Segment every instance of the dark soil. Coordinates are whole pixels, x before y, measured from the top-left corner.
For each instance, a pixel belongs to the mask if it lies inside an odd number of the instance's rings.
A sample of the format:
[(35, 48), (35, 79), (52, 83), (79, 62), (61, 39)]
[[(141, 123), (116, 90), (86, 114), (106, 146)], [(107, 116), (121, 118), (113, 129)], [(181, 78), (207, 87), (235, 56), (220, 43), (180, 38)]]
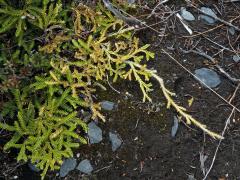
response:
[[(142, 95), (137, 84), (130, 82), (121, 82), (112, 85), (122, 94), (115, 93), (109, 86), (107, 91), (98, 90), (97, 97), (98, 101), (107, 100), (118, 103), (118, 108), (110, 112), (105, 112), (107, 119), (106, 123), (98, 123), (104, 132), (104, 139), (101, 144), (83, 146), (75, 153), (80, 153), (79, 161), (85, 158), (90, 159), (96, 171), (90, 176), (85, 176), (74, 170), (64, 179), (84, 179), (115, 180), (119, 179), (128, 180), (187, 180), (190, 174), (198, 180), (204, 177), (200, 164), (200, 152), (208, 157), (205, 163), (205, 168), (209, 169), (218, 141), (213, 139), (194, 126), (187, 126), (181, 122), (176, 138), (172, 138), (170, 133), (174, 115), (178, 114), (172, 109), (166, 110), (165, 100), (157, 84), (155, 87), (156, 91), (152, 92), (153, 104), (141, 102)], [(152, 27), (160, 31), (166, 25), (166, 36), (162, 40), (156, 32), (146, 29), (137, 32), (143, 43), (148, 43), (152, 45), (152, 51), (156, 53), (156, 59), (147, 64), (158, 70), (160, 76), (164, 78), (167, 87), (177, 94), (176, 101), (188, 108), (187, 101), (192, 97), (194, 98), (193, 105), (187, 109), (191, 114), (215, 132), (221, 133), (228, 117), (231, 112), (231, 107), (229, 106), (211, 91), (200, 84), (187, 72), (160, 50), (164, 49), (174, 56), (177, 60), (192, 72), (197, 68), (206, 67), (214, 69), (214, 65), (205, 58), (194, 54), (183, 54), (179, 49), (190, 49), (196, 46), (215, 58), (226, 71), (233, 76), (240, 78), (240, 64), (234, 63), (231, 59), (234, 53), (225, 50), (213, 56), (222, 49), (205, 38), (206, 37), (230, 49), (232, 45), (239, 53), (239, 31), (233, 36), (228, 35), (228, 28), (224, 25), (203, 35), (190, 36), (176, 18), (172, 16), (169, 20)], [(240, 114), (235, 112), (225, 134), (225, 138), (221, 145), (212, 170), (208, 177), (209, 180), (221, 180), (225, 179), (234, 180), (240, 179)], [(33, 173), (26, 165), (20, 165), (15, 162), (14, 152), (7, 154), (1, 154), (0, 160), (2, 165), (0, 170), (8, 175), (4, 179), (12, 179), (16, 175), (21, 179), (39, 179), (38, 175)], [(239, 16), (240, 3), (230, 3), (222, 4), (215, 1), (203, 1), (203, 5), (199, 0), (195, 6), (205, 5), (221, 12), (218, 16), (227, 21)], [(227, 100), (233, 95), (237, 85), (221, 75), (222, 84), (214, 90)], [(116, 131), (122, 138), (123, 144), (116, 152), (112, 152), (108, 136), (108, 131)], [(194, 31), (194, 35), (222, 24), (218, 23), (212, 26), (207, 25), (197, 20), (189, 25)], [(179, 0), (177, 4), (170, 3), (166, 4), (173, 10), (179, 10), (181, 6), (187, 6)], [(236, 107), (240, 108), (240, 90), (232, 102)], [(146, 21), (149, 24), (162, 21), (158, 16)], [(48, 174), (47, 179), (57, 179), (56, 173)], [(161, 107), (159, 112), (154, 112), (153, 105)], [(188, 8), (197, 17), (198, 13), (194, 8)], [(240, 26), (240, 17), (232, 23)], [(161, 15), (166, 9), (162, 6), (159, 11)], [(151, 11), (145, 10), (143, 14), (147, 15)], [(127, 99), (126, 92), (133, 95)], [(172, 46), (174, 51), (168, 50)], [(222, 74), (215, 69), (220, 75)]]

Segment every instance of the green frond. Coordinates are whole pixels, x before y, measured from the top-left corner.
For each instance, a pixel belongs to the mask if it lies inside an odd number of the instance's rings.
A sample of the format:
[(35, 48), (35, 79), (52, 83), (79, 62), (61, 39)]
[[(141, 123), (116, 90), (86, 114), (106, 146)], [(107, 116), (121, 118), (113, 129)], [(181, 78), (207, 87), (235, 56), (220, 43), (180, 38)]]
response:
[(17, 116), (18, 118), (19, 123), (21, 128), (24, 133), (27, 131), (26, 122), (26, 120), (23, 114), (23, 112), (19, 111)]
[(1, 123), (0, 121), (0, 129), (3, 129), (9, 131), (16, 131), (15, 127), (7, 124), (5, 123)]
[(13, 90), (12, 91), (12, 92), (14, 96), (17, 106), (20, 112), (21, 111), (22, 113), (23, 109), (22, 102), (20, 95), (20, 93), (19, 89), (15, 89)]
[(23, 143), (20, 149), (20, 151), (17, 157), (17, 161), (23, 160), (23, 161), (27, 162), (28, 159), (26, 153), (26, 149), (24, 144)]
[(14, 134), (11, 139), (11, 140), (7, 142), (4, 146), (4, 149), (5, 151), (9, 149), (14, 147), (15, 148), (19, 148), (19, 145), (17, 145), (17, 142), (20, 140), (22, 136), (20, 134), (16, 133), (14, 133)]
[(16, 17), (11, 17), (13, 18), (8, 18), (1, 24), (0, 29), (0, 33), (3, 33), (8, 31), (13, 28), (16, 23), (18, 20), (18, 18)]

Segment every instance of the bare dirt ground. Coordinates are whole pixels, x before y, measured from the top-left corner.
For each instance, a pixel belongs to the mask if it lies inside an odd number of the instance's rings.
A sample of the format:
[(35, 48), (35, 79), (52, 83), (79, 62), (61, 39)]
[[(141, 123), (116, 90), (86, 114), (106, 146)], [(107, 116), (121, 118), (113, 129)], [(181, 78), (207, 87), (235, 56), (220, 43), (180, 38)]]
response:
[[(141, 103), (142, 96), (137, 84), (130, 82), (122, 82), (111, 85), (122, 94), (118, 94), (108, 86), (108, 91), (99, 90), (96, 96), (99, 101), (108, 100), (118, 104), (118, 109), (105, 113), (109, 122), (99, 124), (105, 134), (110, 130), (116, 131), (122, 138), (123, 144), (116, 152), (112, 152), (110, 142), (105, 138), (100, 144), (82, 147), (78, 152), (81, 159), (88, 158), (93, 163), (94, 173), (88, 177), (73, 171), (64, 179), (84, 179), (115, 180), (119, 179), (128, 180), (184, 180), (203, 179), (212, 162), (219, 140), (214, 140), (196, 127), (181, 123), (176, 136), (171, 138), (171, 129), (173, 122), (173, 116), (178, 114), (172, 109), (166, 110), (165, 101), (159, 89), (152, 93), (154, 105), (158, 104), (160, 111), (154, 112), (156, 107), (148, 103)], [(240, 31), (236, 31), (234, 35), (230, 35), (229, 26), (219, 21), (212, 25), (206, 24), (202, 21), (197, 19), (199, 12), (196, 8), (189, 6), (183, 1), (174, 2), (170, 1), (159, 6), (153, 17), (146, 19), (156, 5), (150, 5), (148, 9), (143, 3), (136, 17), (144, 21), (149, 25), (153, 25), (150, 29), (143, 26), (137, 33), (143, 43), (150, 43), (152, 51), (156, 53), (156, 59), (147, 64), (158, 70), (160, 76), (164, 78), (167, 87), (177, 94), (176, 101), (187, 107), (189, 98), (194, 97), (193, 105), (187, 109), (191, 114), (205, 124), (212, 130), (221, 134), (228, 118), (233, 108), (211, 91), (203, 86), (178, 64), (162, 51), (162, 48), (191, 72), (202, 67), (213, 69), (220, 75), (221, 84), (213, 90), (227, 101), (233, 96), (231, 103), (240, 110), (240, 92), (237, 88), (238, 82), (233, 82), (218, 70), (216, 63), (228, 73), (231, 77), (240, 78), (240, 62), (232, 62), (232, 56), (240, 51), (239, 43)], [(230, 118), (230, 123), (227, 127), (224, 139), (220, 145), (214, 164), (207, 179), (212, 180), (240, 180), (240, 113), (235, 110)], [(191, 3), (196, 7), (209, 7), (214, 10), (219, 18), (240, 27), (240, 3), (221, 3), (221, 1), (196, 1)], [(1, 154), (1, 171), (9, 175), (6, 179), (11, 179), (16, 175), (21, 179), (39, 179), (38, 175), (33, 173), (26, 165), (20, 165), (15, 161), (14, 152), (8, 154)], [(194, 14), (196, 20), (188, 24), (193, 31), (191, 36), (173, 13), (185, 7)], [(182, 50), (200, 50), (213, 58), (215, 63), (199, 54), (182, 52)], [(60, 179), (53, 173), (48, 175), (46, 179)], [(208, 157), (201, 166), (200, 157)], [(126, 98), (126, 92), (133, 96)]]

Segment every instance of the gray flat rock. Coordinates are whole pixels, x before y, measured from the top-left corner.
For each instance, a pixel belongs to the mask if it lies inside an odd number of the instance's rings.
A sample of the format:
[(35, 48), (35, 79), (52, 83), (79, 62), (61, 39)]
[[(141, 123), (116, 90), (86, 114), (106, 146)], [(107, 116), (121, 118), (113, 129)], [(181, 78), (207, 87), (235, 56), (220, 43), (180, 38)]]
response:
[(234, 54), (233, 59), (236, 63), (240, 62), (240, 55), (235, 55)]
[(88, 159), (84, 159), (86, 160), (81, 161), (77, 167), (76, 169), (82, 172), (83, 173), (87, 174), (91, 174), (91, 173), (93, 170), (93, 168), (89, 160)]
[(208, 86), (212, 88), (214, 88), (218, 86), (221, 82), (219, 75), (214, 71), (210, 69), (206, 68), (202, 68), (200, 69), (195, 70), (195, 73), (196, 77), (200, 79), (201, 80), (200, 82), (201, 84), (201, 81), (205, 83), (204, 85), (203, 83), (204, 87), (206, 83), (207, 87)]
[(102, 130), (94, 123), (96, 122), (90, 122), (88, 125), (88, 135), (90, 142), (90, 144), (93, 144), (98, 143), (102, 141)]
[(61, 164), (60, 173), (60, 177), (65, 177), (70, 171), (74, 170), (77, 164), (77, 163), (76, 159), (72, 158), (70, 158), (65, 160), (64, 161), (62, 165)]
[(199, 16), (202, 21), (203, 19), (206, 23), (210, 24), (214, 24), (217, 20), (214, 18), (212, 18), (212, 17), (217, 17), (215, 13), (209, 8), (205, 7), (201, 7), (201, 11), (202, 11), (207, 14), (211, 16), (213, 16), (211, 17), (210, 17), (206, 15), (203, 14)]
[(112, 151), (115, 151), (121, 146), (122, 142), (121, 138), (116, 134), (115, 133), (109, 132), (109, 137), (112, 147)]
[(115, 103), (108, 101), (103, 101), (99, 104), (101, 104), (101, 108), (104, 110), (110, 111), (114, 109), (116, 105), (115, 104)]
[(195, 18), (192, 13), (186, 10), (186, 8), (182, 7), (180, 13), (183, 18), (184, 19), (188, 21), (194, 21), (195, 19)]

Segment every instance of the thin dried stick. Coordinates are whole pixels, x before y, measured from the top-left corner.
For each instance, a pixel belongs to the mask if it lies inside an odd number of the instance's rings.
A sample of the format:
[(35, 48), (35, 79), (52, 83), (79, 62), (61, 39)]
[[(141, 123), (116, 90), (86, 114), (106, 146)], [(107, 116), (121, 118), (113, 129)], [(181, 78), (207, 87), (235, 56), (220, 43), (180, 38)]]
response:
[(155, 12), (159, 6), (169, 1), (170, 0), (162, 0), (164, 1), (160, 1), (154, 8), (150, 14), (147, 18), (148, 19), (155, 14)]
[(185, 23), (182, 17), (181, 17), (179, 13), (177, 13), (176, 16), (177, 16), (184, 27), (188, 32), (191, 36), (193, 32), (192, 31), (189, 27), (186, 22)]
[(204, 38), (216, 45), (220, 47), (225, 50), (235, 53), (236, 52), (218, 43), (203, 35)]
[[(219, 148), (223, 139), (220, 139), (217, 147), (215, 151), (214, 156), (212, 160), (212, 162), (209, 169), (208, 170), (206, 174), (203, 179), (204, 180), (206, 180), (209, 174), (210, 173), (215, 161)], [(225, 132), (226, 130), (228, 125), (230, 122), (230, 120), (235, 110), (235, 108), (233, 108), (230, 114), (225, 123), (225, 126), (223, 132), (222, 130), (222, 135), (224, 138)]]
[[(113, 6), (109, 0), (103, 0), (103, 2), (106, 8), (110, 11), (118, 18), (124, 21), (129, 24), (141, 25), (139, 24), (141, 23), (135, 19), (137, 18), (133, 17), (127, 17), (122, 14), (121, 13), (120, 11), (113, 7)], [(142, 23), (143, 23), (145, 22), (140, 22)]]
[[(216, 157), (220, 146), (223, 139), (220, 139), (215, 151), (211, 164), (206, 174), (203, 179), (204, 180), (206, 180), (208, 176), (212, 169), (215, 162)], [(235, 108), (233, 108), (230, 114), (225, 123), (225, 126), (221, 134), (224, 137), (227, 127), (230, 122), (230, 120), (235, 110)], [(232, 96), (230, 100), (229, 99), (229, 103), (231, 103), (235, 96), (240, 86), (240, 83), (239, 83)]]

